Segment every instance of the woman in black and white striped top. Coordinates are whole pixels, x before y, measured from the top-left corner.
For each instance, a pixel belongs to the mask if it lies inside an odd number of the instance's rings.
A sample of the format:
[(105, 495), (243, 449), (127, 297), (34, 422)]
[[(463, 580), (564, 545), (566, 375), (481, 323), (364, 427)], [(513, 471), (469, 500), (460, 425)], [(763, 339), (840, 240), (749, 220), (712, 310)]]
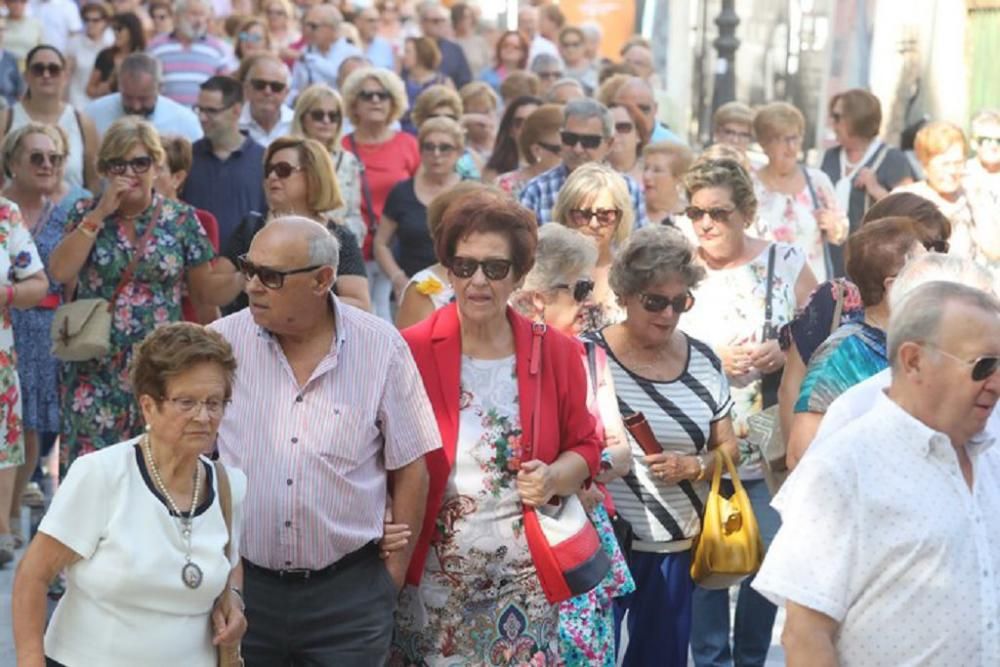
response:
[(610, 284), (626, 314), (625, 320), (588, 336), (606, 350), (621, 411), (625, 415), (642, 411), (664, 452), (646, 455), (636, 442), (632, 443), (634, 465), (628, 475), (607, 485), (619, 513), (632, 524), (635, 536), (631, 566), (638, 591), (622, 600), (624, 615), (619, 643), (625, 647), (624, 665), (686, 665), (691, 621), (692, 582), (689, 575), (692, 540), (700, 533), (702, 512), (715, 462), (709, 451), (721, 446), (738, 462), (738, 448), (729, 415), (733, 403), (720, 361), (708, 346), (678, 330), (679, 317), (693, 306), (691, 291), (704, 276), (704, 269), (695, 263), (693, 249), (678, 230), (657, 226), (636, 231), (620, 251), (611, 269)]

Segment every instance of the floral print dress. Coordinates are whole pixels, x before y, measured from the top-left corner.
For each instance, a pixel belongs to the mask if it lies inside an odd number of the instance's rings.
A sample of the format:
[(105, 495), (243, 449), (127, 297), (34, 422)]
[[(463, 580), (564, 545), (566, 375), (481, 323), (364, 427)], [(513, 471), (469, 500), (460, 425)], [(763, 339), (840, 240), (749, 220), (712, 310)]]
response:
[[(107, 218), (78, 277), (76, 299), (97, 298), (111, 299), (118, 283), (161, 200), (163, 204), (159, 219), (130, 282), (126, 284), (113, 305), (109, 353), (105, 357), (88, 361), (64, 363), (62, 369), (62, 413), (61, 464), (67, 467), (79, 456), (139, 435), (143, 418), (129, 386), (128, 369), (134, 347), (158, 326), (181, 320), (181, 300), (187, 270), (212, 259), (213, 249), (191, 206), (156, 195), (150, 206), (135, 221), (135, 241), (130, 240), (116, 217)], [(95, 200), (77, 202), (67, 221), (66, 233), (70, 234), (96, 205)]]
[(452, 667), (472, 665), (534, 666), (559, 665), (556, 606), (547, 602), (539, 582), (525, 536), (515, 473), (508, 470), (508, 461), (520, 447), (521, 432), (514, 356), (496, 360), (478, 360), (462, 356), (458, 439), (454, 464), (437, 519), (436, 530), (419, 588), (407, 587), (402, 594), (396, 616), (396, 631), (389, 666), (429, 665)]
[[(3, 308), (0, 312), (0, 468), (10, 468), (24, 463), (24, 447), (21, 396), (17, 367), (11, 313), (10, 308)], [(0, 272), (6, 277), (5, 284), (25, 279), (43, 270), (43, 265), (31, 235), (24, 223), (18, 207), (12, 202), (0, 196), (0, 246), (4, 251), (0, 253)]]

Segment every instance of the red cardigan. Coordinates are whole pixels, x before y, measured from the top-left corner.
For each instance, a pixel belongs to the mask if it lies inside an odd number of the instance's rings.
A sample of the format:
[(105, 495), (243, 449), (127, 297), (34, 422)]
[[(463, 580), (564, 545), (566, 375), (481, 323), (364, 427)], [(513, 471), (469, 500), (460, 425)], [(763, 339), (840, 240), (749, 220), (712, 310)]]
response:
[[(436, 311), (428, 318), (402, 332), (422, 377), (437, 420), (444, 448), (429, 453), (425, 458), (430, 477), (425, 518), (407, 574), (407, 583), (419, 584), (430, 543), (435, 534), (437, 517), (455, 458), (458, 432), (461, 356), (461, 330), (455, 303)], [(599, 471), (600, 443), (593, 417), (587, 407), (587, 383), (585, 369), (580, 360), (582, 347), (579, 342), (549, 328), (544, 335), (542, 344), (540, 437), (535, 438), (533, 457), (547, 463), (554, 462), (563, 451), (574, 451), (585, 459), (593, 476)], [(523, 431), (529, 433), (534, 409), (537, 377), (529, 374), (529, 359), (532, 347), (532, 323), (508, 307), (507, 314), (514, 336), (520, 419)]]

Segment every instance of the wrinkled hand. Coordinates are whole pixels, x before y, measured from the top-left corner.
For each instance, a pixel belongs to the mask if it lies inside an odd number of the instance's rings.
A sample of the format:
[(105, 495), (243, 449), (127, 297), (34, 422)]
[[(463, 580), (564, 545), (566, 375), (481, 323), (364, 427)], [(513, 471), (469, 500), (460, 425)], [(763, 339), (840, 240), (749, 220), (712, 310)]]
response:
[(94, 211), (103, 219), (111, 215), (117, 211), (120, 205), (124, 194), (132, 188), (132, 181), (127, 175), (109, 177), (107, 185)]
[(750, 355), (750, 360), (754, 368), (763, 373), (772, 373), (782, 368), (785, 361), (785, 357), (777, 340), (768, 340), (758, 345)]
[(604, 501), (604, 495), (597, 487), (592, 485), (590, 488), (582, 489), (577, 492), (577, 496), (588, 513), (591, 512)]
[(532, 460), (522, 463), (517, 476), (517, 489), (522, 503), (530, 507), (536, 507), (544, 505), (550, 500), (555, 493), (555, 481), (550, 468), (547, 464), (539, 460)]
[(878, 181), (875, 171), (867, 167), (862, 167), (858, 172), (854, 180), (854, 187), (865, 189), (869, 194), (873, 194), (882, 188)]
[(849, 225), (847, 218), (835, 210), (827, 209), (817, 209), (814, 214), (818, 226), (825, 236), (826, 240), (835, 245), (840, 245), (847, 239)]
[(386, 559), (394, 552), (403, 550), (407, 545), (412, 534), (408, 524), (400, 524), (392, 522), (392, 515), (391, 508), (387, 508), (384, 520), (383, 529), (383, 535), (379, 542), (381, 558)]
[(724, 372), (731, 378), (738, 378), (747, 374), (753, 367), (751, 356), (753, 351), (753, 346), (749, 344), (744, 343), (740, 344), (720, 347), (718, 351), (723, 367)]
[(226, 591), (217, 599), (211, 615), (213, 630), (213, 645), (233, 646), (239, 644), (247, 629), (247, 622), (242, 609), (242, 605), (238, 597), (227, 587)]
[(652, 475), (661, 481), (668, 484), (676, 484), (682, 481), (692, 479), (697, 476), (700, 466), (694, 456), (680, 455), (671, 451), (643, 456), (643, 461), (649, 468)]

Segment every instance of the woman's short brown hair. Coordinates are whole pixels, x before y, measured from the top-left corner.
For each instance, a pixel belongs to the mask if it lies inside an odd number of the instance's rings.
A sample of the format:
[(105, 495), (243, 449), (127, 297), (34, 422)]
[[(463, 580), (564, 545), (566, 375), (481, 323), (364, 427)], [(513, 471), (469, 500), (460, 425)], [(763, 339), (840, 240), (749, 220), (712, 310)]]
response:
[(193, 161), (193, 152), (191, 142), (184, 136), (173, 134), (168, 134), (161, 137), (162, 144), (165, 152), (165, 164), (170, 174), (175, 174), (181, 171), (190, 172)]
[(674, 179), (680, 179), (689, 168), (694, 160), (694, 154), (692, 150), (685, 145), (669, 141), (660, 141), (648, 145), (643, 148), (642, 154), (643, 158), (647, 158), (652, 155), (664, 155), (670, 158), (670, 172)]
[(466, 84), (460, 89), (459, 94), (462, 101), (463, 109), (468, 109), (473, 102), (485, 100), (491, 106), (494, 112), (499, 108), (500, 101), (496, 93), (489, 84), (479, 81), (475, 81)]
[(805, 120), (803, 114), (794, 106), (786, 102), (779, 101), (768, 104), (760, 108), (753, 118), (753, 130), (758, 142), (762, 144), (771, 140), (783, 137), (791, 132), (802, 135), (805, 128)]
[(422, 67), (429, 70), (436, 70), (440, 65), (442, 60), (442, 56), (439, 48), (435, 41), (428, 37), (411, 37), (405, 40), (413, 45), (417, 63)]
[(484, 192), (494, 197), (512, 200), (509, 194), (497, 187), (476, 181), (469, 180), (460, 182), (436, 196), (427, 207), (427, 223), (430, 236), (436, 247), (439, 232), (444, 215), (448, 208), (457, 201), (469, 195)]
[(283, 136), (271, 142), (266, 149), (263, 162), (265, 169), (276, 152), (286, 149), (295, 149), (299, 156), (301, 167), (306, 179), (307, 189), (307, 204), (312, 212), (320, 213), (336, 209), (344, 205), (336, 175), (336, 170), (328, 149), (316, 140), (298, 136)]
[(563, 123), (563, 106), (556, 104), (547, 104), (541, 106), (526, 117), (519, 137), (518, 144), (521, 153), (529, 164), (535, 164), (536, 160), (530, 150), (532, 146), (541, 141), (543, 136), (560, 130)]
[(500, 84), (500, 95), (505, 105), (519, 97), (526, 96), (533, 96), (537, 97), (541, 91), (541, 80), (535, 73), (523, 70), (516, 70), (509, 73), (505, 80)]
[(951, 233), (951, 223), (936, 204), (916, 194), (908, 192), (895, 192), (888, 195), (875, 203), (866, 212), (861, 222), (862, 226), (881, 219), (893, 217), (910, 218), (922, 243), (927, 244), (939, 242), (947, 242)]
[(521, 59), (518, 64), (519, 69), (527, 68), (530, 49), (529, 43), (521, 32), (514, 30), (509, 30), (502, 33), (497, 40), (494, 50), (494, 61), (497, 67), (501, 65), (500, 54), (505, 40), (509, 37), (513, 36), (518, 39), (522, 55)]
[(935, 121), (926, 124), (916, 134), (914, 145), (914, 153), (919, 162), (926, 168), (930, 160), (956, 145), (962, 146), (963, 154), (967, 153), (968, 148), (965, 136), (961, 129), (948, 121)]
[(411, 118), (415, 126), (419, 128), (425, 120), (431, 117), (436, 109), (441, 106), (447, 105), (449, 109), (454, 115), (457, 122), (463, 114), (462, 100), (454, 89), (442, 84), (431, 85), (420, 93), (414, 102)]
[(847, 276), (857, 285), (863, 303), (867, 307), (879, 304), (886, 297), (885, 280), (898, 274), (910, 257), (910, 252), (920, 240), (912, 220), (904, 217), (892, 217), (881, 219), (864, 226), (849, 236), (845, 248), (845, 268)]
[(421, 142), (431, 133), (441, 133), (449, 135), (455, 143), (458, 149), (460, 157), (465, 144), (465, 139), (464, 132), (460, 124), (451, 118), (443, 117), (428, 118), (419, 126), (417, 139)]
[(730, 189), (735, 207), (748, 222), (752, 223), (756, 215), (757, 201), (752, 180), (746, 168), (734, 159), (706, 159), (702, 158), (696, 161), (684, 176), (684, 184), (688, 201), (691, 201), (694, 194), (702, 189), (712, 187), (725, 187)]
[(509, 242), (515, 280), (519, 280), (532, 269), (537, 242), (538, 225), (532, 212), (509, 197), (486, 191), (480, 191), (461, 198), (446, 209), (435, 242), (435, 250), (440, 262), (448, 268), (454, 258), (458, 243), (473, 233), (494, 233), (506, 238)]
[(148, 394), (158, 402), (167, 397), (167, 386), (171, 380), (189, 370), (199, 363), (213, 363), (219, 366), (224, 375), (226, 400), (230, 399), (237, 363), (230, 344), (222, 335), (215, 331), (194, 323), (178, 322), (158, 327), (139, 344), (131, 361), (129, 371), (131, 386), (136, 399)]
[(133, 116), (127, 116), (114, 121), (106, 132), (99, 148), (97, 165), (99, 173), (106, 174), (106, 166), (109, 161), (124, 159), (125, 155), (137, 145), (142, 145), (147, 151), (155, 164), (162, 164), (165, 154), (159, 134), (151, 123)]
[(36, 134), (42, 134), (48, 137), (53, 143), (57, 152), (63, 155), (64, 159), (67, 157), (69, 144), (66, 131), (58, 125), (52, 125), (29, 121), (28, 123), (8, 133), (0, 146), (0, 166), (5, 177), (14, 178), (10, 167), (20, 154), (23, 141), (29, 136)]
[(307, 136), (304, 129), (304, 117), (323, 101), (332, 101), (341, 115), (341, 120), (337, 127), (337, 131), (327, 147), (331, 151), (340, 148), (340, 134), (343, 127), (343, 118), (344, 112), (342, 100), (338, 92), (325, 83), (318, 83), (309, 86), (300, 93), (295, 103), (291, 130), (291, 134), (301, 136)]
[(831, 115), (837, 102), (840, 101), (843, 118), (847, 124), (849, 135), (866, 139), (872, 139), (879, 135), (882, 118), (881, 104), (878, 98), (868, 91), (856, 88), (833, 95), (830, 100), (828, 110)]

